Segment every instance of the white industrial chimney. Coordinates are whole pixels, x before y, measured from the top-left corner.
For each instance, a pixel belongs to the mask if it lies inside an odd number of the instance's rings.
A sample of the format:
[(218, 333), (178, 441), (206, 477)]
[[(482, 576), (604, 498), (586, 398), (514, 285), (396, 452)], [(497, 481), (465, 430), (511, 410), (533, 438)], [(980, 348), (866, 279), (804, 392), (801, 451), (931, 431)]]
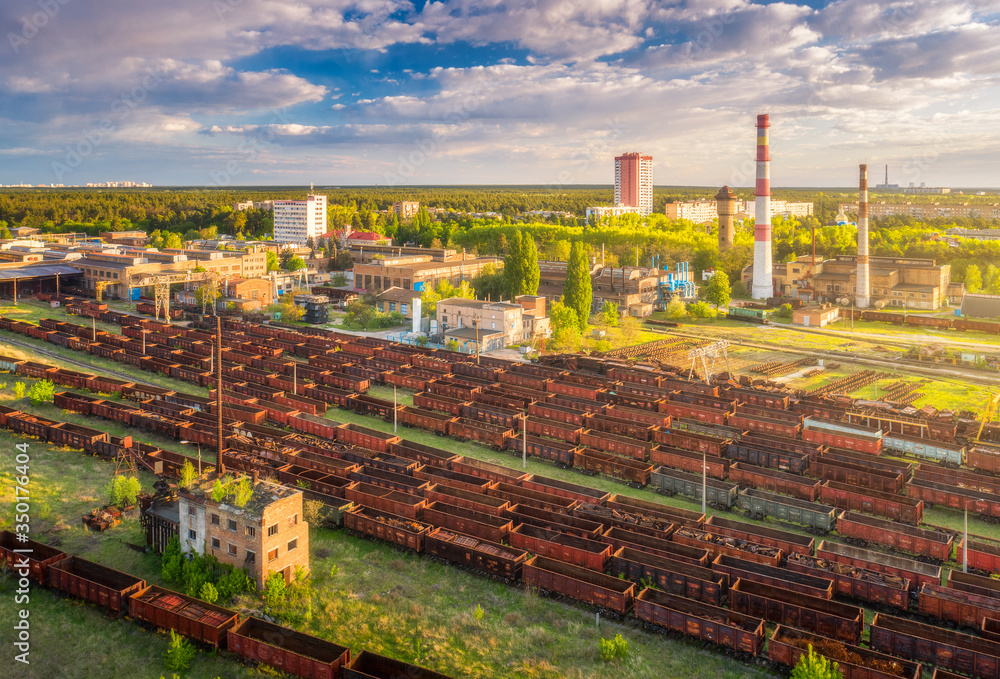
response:
[(870, 303), (869, 253), (869, 241), (868, 228), (869, 224), (868, 209), (868, 191), (867, 164), (860, 164), (858, 225), (858, 242), (856, 288), (855, 302), (858, 308), (867, 308)]
[(752, 295), (754, 299), (765, 299), (773, 296), (770, 198), (769, 145), (769, 114), (757, 115), (757, 144), (755, 200), (755, 232)]

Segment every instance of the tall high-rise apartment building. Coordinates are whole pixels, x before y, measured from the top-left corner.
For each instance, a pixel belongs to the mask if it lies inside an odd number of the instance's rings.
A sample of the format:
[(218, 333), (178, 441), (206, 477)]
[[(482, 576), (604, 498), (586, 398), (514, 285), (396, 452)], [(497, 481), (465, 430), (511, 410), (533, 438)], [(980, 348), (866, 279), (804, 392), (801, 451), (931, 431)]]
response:
[(306, 200), (274, 200), (274, 241), (281, 243), (295, 243), (304, 246), (309, 238), (315, 239), (327, 232), (327, 196), (309, 195)]
[(653, 210), (652, 156), (644, 156), (637, 152), (630, 152), (615, 158), (615, 204), (636, 207), (641, 215), (649, 215)]

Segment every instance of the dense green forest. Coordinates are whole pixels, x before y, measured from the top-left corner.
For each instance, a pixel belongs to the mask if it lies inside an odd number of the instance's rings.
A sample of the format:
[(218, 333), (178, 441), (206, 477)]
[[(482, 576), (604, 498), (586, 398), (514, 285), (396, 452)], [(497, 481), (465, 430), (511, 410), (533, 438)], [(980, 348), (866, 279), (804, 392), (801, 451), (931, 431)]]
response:
[[(538, 186), (482, 186), (478, 187), (316, 187), (315, 192), (328, 195), (330, 229), (350, 225), (391, 235), (396, 242), (461, 248), (483, 255), (505, 255), (515, 233), (530, 234), (536, 241), (541, 259), (568, 260), (572, 242), (582, 242), (594, 257), (603, 254), (608, 265), (634, 264), (671, 266), (687, 260), (695, 271), (720, 267), (735, 281), (752, 256), (752, 220), (747, 220), (737, 230), (734, 249), (719, 254), (714, 226), (669, 220), (661, 213), (667, 201), (711, 198), (718, 189), (699, 187), (656, 187), (653, 194), (657, 211), (643, 223), (635, 214), (589, 224), (582, 218), (586, 207), (613, 201), (611, 186), (542, 187)], [(269, 238), (274, 227), (271, 213), (265, 210), (233, 211), (235, 202), (302, 198), (307, 189), (254, 187), (245, 189), (0, 189), (0, 227), (27, 225), (50, 231), (74, 231), (97, 235), (99, 231), (138, 229), (188, 239), (226, 234), (251, 238)], [(962, 281), (970, 264), (983, 272), (984, 289), (1000, 286), (995, 262), (1000, 262), (1000, 243), (967, 240), (954, 247), (935, 236), (951, 226), (981, 228), (998, 226), (984, 219), (934, 220), (920, 221), (907, 216), (872, 220), (871, 251), (873, 255), (925, 257), (953, 265), (953, 278)], [(849, 190), (775, 189), (775, 198), (814, 202), (815, 217), (774, 221), (774, 255), (779, 262), (810, 253), (815, 228), (817, 254), (827, 257), (856, 250), (856, 227), (831, 224), (840, 204), (857, 199)], [(416, 200), (424, 207), (450, 211), (437, 220), (423, 208), (411, 222), (400, 224), (390, 209), (393, 201)], [(571, 211), (576, 218), (525, 216), (531, 210)], [(985, 202), (996, 196), (949, 196), (946, 202)], [(924, 201), (943, 197), (884, 196), (872, 199)], [(494, 212), (500, 217), (476, 219), (467, 213)], [(752, 198), (748, 189), (741, 197)]]

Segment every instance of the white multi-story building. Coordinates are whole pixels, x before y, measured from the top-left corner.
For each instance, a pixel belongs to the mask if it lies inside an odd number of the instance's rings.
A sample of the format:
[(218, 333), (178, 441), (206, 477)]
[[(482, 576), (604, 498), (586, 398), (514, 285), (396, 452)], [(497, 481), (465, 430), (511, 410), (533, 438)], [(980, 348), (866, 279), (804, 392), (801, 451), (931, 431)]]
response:
[(682, 219), (691, 221), (697, 224), (701, 224), (710, 223), (718, 217), (717, 208), (717, 204), (715, 200), (705, 201), (694, 200), (686, 202), (674, 202), (665, 204), (665, 215), (671, 220)]
[[(772, 198), (770, 202), (770, 214), (772, 218), (778, 216), (785, 218), (813, 216), (814, 212), (814, 204), (811, 202), (794, 202), (781, 200)], [(755, 212), (755, 201), (751, 200), (749, 201), (736, 201), (737, 214), (754, 216)]]
[(274, 201), (274, 241), (281, 243), (293, 243), (304, 246), (309, 238), (316, 239), (327, 232), (327, 196), (309, 195), (306, 200), (299, 201), (293, 200), (282, 200)]

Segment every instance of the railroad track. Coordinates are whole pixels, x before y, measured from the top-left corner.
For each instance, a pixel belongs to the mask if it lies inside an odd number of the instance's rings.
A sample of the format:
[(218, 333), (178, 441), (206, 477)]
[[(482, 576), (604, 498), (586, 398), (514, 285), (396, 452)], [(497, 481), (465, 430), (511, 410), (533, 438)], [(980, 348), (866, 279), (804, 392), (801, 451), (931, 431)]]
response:
[(138, 379), (132, 375), (70, 358), (67, 358), (56, 352), (41, 348), (31, 343), (24, 341), (12, 339), (6, 335), (4, 337), (4, 343), (19, 347), (33, 353), (53, 359), (81, 368), (85, 368), (89, 371), (99, 371), (104, 374), (140, 384), (148, 384)]

